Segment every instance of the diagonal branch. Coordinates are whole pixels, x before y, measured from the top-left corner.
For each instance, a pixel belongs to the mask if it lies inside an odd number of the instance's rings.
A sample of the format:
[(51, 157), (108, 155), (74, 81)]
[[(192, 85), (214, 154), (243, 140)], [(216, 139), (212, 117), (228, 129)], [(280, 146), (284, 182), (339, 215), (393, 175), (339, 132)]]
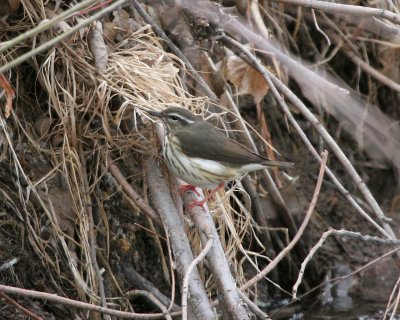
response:
[(368, 17), (373, 17), (386, 19), (398, 24), (400, 24), (400, 15), (394, 13), (388, 10), (382, 9), (359, 6), (354, 5), (342, 4), (325, 1), (313, 0), (273, 0), (274, 2), (283, 3), (290, 5), (295, 5), (307, 8), (315, 9), (329, 13), (342, 14), (346, 14), (351, 16)]

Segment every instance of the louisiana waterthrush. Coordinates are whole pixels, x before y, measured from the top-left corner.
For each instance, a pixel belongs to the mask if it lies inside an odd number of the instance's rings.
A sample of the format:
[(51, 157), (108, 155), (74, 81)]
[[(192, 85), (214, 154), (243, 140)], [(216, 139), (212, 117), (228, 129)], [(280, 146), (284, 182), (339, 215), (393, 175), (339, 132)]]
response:
[(195, 203), (194, 205), (203, 205), (206, 200), (213, 194), (224, 186), (224, 182), (232, 180), (249, 172), (272, 167), (292, 167), (293, 163), (273, 161), (250, 150), (238, 142), (227, 137), (225, 134), (210, 123), (201, 119), (186, 109), (175, 107), (170, 107), (160, 112), (152, 111), (148, 111), (149, 114), (161, 119), (164, 125), (163, 156), (173, 174), (187, 183), (191, 185), (203, 188), (214, 189), (204, 200)]

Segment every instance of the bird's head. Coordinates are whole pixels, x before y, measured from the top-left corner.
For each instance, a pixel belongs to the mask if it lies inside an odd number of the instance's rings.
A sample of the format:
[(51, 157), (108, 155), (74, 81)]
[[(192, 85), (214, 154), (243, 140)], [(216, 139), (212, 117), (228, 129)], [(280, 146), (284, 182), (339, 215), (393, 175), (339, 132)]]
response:
[(177, 107), (170, 107), (160, 112), (154, 111), (146, 111), (151, 115), (161, 119), (163, 121), (166, 131), (169, 132), (175, 131), (186, 126), (188, 126), (198, 121), (202, 121), (198, 117), (189, 111), (185, 109)]

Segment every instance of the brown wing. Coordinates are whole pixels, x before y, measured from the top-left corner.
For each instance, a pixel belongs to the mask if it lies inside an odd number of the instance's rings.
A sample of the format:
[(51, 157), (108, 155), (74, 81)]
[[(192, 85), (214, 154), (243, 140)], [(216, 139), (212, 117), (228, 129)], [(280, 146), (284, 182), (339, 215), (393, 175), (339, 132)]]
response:
[(176, 133), (181, 144), (182, 152), (188, 156), (229, 163), (232, 165), (240, 166), (247, 163), (261, 163), (269, 159), (267, 159), (249, 150), (239, 143), (229, 138), (223, 133), (207, 122), (198, 122), (180, 130)]

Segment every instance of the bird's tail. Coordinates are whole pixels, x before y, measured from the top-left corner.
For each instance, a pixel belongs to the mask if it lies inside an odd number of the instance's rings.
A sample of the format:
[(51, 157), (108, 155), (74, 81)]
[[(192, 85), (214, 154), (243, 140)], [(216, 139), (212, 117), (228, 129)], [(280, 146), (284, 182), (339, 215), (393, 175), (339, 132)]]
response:
[(262, 161), (262, 165), (273, 168), (273, 167), (290, 168), (294, 167), (294, 163), (278, 161), (271, 160), (267, 160), (263, 162)]

